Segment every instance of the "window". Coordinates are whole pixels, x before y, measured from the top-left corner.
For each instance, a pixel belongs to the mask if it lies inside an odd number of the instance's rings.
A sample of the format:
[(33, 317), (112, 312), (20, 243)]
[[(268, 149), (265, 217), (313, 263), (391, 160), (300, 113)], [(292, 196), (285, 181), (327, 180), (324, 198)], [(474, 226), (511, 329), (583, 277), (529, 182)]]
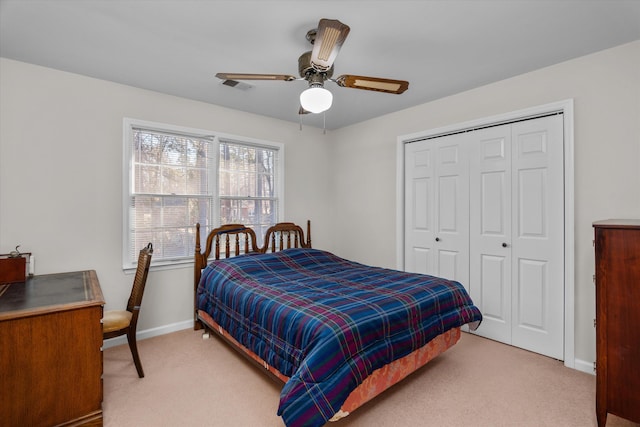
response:
[(191, 262), (194, 254), (196, 223), (201, 223), (201, 241), (205, 241), (208, 232), (220, 224), (229, 223), (240, 223), (253, 227), (260, 239), (267, 227), (278, 222), (282, 212), (281, 206), (283, 147), (279, 144), (154, 123), (125, 119), (125, 170), (123, 259), (123, 267), (127, 269), (135, 267), (139, 250), (151, 241), (154, 246), (153, 265)]

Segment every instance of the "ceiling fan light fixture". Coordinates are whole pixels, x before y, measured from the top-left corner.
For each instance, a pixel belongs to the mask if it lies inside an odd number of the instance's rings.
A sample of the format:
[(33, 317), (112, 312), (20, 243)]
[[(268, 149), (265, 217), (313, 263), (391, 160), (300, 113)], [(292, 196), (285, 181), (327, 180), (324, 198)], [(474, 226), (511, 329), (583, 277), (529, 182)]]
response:
[(312, 86), (302, 92), (300, 96), (300, 103), (303, 109), (312, 113), (320, 113), (329, 109), (332, 104), (333, 96), (330, 91), (320, 86)]

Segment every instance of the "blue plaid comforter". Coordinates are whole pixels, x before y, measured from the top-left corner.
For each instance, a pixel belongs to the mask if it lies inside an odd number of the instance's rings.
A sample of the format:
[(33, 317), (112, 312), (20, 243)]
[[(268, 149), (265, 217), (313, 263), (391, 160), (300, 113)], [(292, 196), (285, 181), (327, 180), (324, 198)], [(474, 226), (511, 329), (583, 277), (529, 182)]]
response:
[(291, 379), (283, 387), (278, 411), (287, 426), (321, 426), (337, 412), (349, 394), (374, 370), (419, 348), (438, 335), (452, 328), (481, 320), (482, 316), (461, 284), (441, 278), (367, 266), (340, 258), (328, 252), (314, 249), (288, 249), (277, 253), (245, 255), (213, 262), (204, 270), (197, 292), (197, 308), (204, 310), (237, 340)]

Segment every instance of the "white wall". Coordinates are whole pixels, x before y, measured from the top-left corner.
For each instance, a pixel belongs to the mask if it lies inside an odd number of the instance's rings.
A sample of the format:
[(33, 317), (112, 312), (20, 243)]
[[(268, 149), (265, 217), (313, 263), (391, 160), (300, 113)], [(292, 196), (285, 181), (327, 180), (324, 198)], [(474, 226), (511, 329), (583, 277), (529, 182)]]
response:
[(334, 170), (331, 186), (334, 204), (342, 208), (333, 217), (336, 252), (342, 256), (370, 264), (395, 267), (396, 253), (396, 149), (398, 135), (405, 135), (573, 98), (575, 119), (575, 325), (575, 359), (587, 362), (595, 361), (595, 332), (592, 324), (595, 314), (595, 291), (592, 279), (594, 271), (592, 222), (599, 219), (632, 217), (640, 219), (640, 41), (628, 44), (529, 73), (335, 131), (332, 136)]
[[(285, 219), (303, 224), (312, 219), (312, 236), (316, 245), (329, 247), (326, 200), (330, 198), (325, 174), (329, 166), (326, 140), (331, 136), (317, 129), (306, 127), (300, 132), (299, 125), (143, 90), (1, 58), (0, 64), (0, 253), (7, 253), (20, 243), (22, 251), (34, 252), (37, 274), (90, 269), (96, 269), (107, 304), (106, 309), (124, 308), (134, 276), (123, 273), (121, 266), (122, 210), (123, 116), (285, 143)], [(172, 270), (151, 271), (141, 313), (139, 331), (191, 320), (193, 303), (192, 265)]]

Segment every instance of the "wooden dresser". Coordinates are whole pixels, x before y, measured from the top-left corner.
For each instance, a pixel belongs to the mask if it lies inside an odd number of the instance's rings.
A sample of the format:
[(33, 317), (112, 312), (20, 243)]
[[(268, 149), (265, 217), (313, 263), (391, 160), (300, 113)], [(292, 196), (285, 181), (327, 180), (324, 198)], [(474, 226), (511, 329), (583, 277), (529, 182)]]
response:
[(102, 425), (102, 318), (104, 299), (95, 271), (82, 271), (29, 277), (25, 282), (0, 285), (0, 425), (7, 426)]
[(596, 410), (598, 427), (606, 426), (607, 412), (640, 424), (640, 220), (607, 220), (594, 222), (595, 238), (596, 291), (596, 348), (597, 352), (596, 369)]

